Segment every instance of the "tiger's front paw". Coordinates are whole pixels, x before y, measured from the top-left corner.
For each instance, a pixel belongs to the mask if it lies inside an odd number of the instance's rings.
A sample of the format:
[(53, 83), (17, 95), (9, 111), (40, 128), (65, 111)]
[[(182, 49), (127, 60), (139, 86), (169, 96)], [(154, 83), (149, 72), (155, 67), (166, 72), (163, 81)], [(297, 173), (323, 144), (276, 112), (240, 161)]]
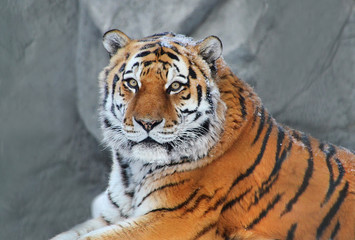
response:
[(93, 231), (81, 236), (78, 240), (100, 240), (119, 239), (128, 239), (123, 237), (121, 231), (120, 233), (121, 228), (116, 225), (110, 225)]

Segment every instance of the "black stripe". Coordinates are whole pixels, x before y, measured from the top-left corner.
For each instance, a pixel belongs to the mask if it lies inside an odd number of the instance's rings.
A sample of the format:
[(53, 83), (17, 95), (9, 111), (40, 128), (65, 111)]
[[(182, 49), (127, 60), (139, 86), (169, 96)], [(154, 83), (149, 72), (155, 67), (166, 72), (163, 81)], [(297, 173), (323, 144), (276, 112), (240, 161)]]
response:
[(126, 66), (126, 63), (123, 63), (119, 70), (120, 73), (123, 72)]
[(263, 182), (262, 186), (259, 188), (257, 192), (255, 192), (254, 196), (254, 200), (248, 207), (248, 211), (249, 211), (251, 207), (257, 204), (258, 204), (259, 200), (263, 198), (265, 194), (269, 193), (271, 188), (276, 181), (278, 180), (279, 174), (276, 175), (276, 176), (272, 178), (267, 182)]
[[(210, 120), (208, 119), (206, 119), (200, 126), (195, 128), (189, 129), (184, 132), (189, 133), (193, 133), (195, 135), (194, 138), (198, 138), (205, 135), (209, 133), (210, 124)], [(183, 141), (186, 139), (182, 138)], [(188, 139), (191, 140), (191, 138)]]
[(205, 216), (208, 212), (212, 211), (215, 211), (218, 207), (224, 203), (227, 197), (227, 194), (225, 195), (219, 199), (218, 200), (214, 205), (215, 206), (210, 206), (204, 213)]
[(224, 205), (221, 211), (222, 214), (225, 211), (230, 209), (238, 202), (243, 198), (244, 198), (246, 194), (248, 194), (251, 190), (251, 188), (248, 189), (238, 196), (233, 199), (229, 201), (225, 204)]
[(178, 44), (178, 45), (186, 47), (187, 44), (185, 43), (179, 42), (177, 41), (173, 41), (173, 43)]
[(278, 131), (277, 142), (275, 158), (275, 166), (278, 161), (281, 149), (282, 143), (284, 139), (285, 135), (285, 132), (281, 126), (278, 126)]
[(129, 165), (127, 163), (123, 162), (124, 161), (120, 158), (118, 153), (116, 153), (116, 159), (117, 159), (121, 169), (121, 173), (122, 181), (125, 187), (128, 188), (130, 182), (130, 178), (128, 174)]
[(197, 65), (194, 65), (189, 59), (189, 64), (192, 65), (193, 65), (198, 69), (205, 79), (208, 79), (206, 74), (203, 70), (202, 68)]
[(113, 68), (105, 68), (104, 71), (104, 79), (106, 79), (109, 73), (112, 69)]
[(183, 109), (185, 110), (181, 110), (181, 114), (182, 113), (189, 115), (193, 114), (193, 113), (197, 112), (197, 109), (193, 110)]
[(170, 49), (172, 49), (175, 53), (180, 54), (179, 50), (174, 46), (171, 46)]
[(198, 197), (194, 203), (195, 204), (191, 207), (185, 210), (184, 214), (189, 213), (187, 212), (192, 212), (197, 208), (198, 208), (199, 203), (203, 200), (205, 200), (209, 202), (221, 188), (217, 188), (212, 195), (208, 196), (210, 195), (203, 194)]
[[(184, 156), (180, 158), (180, 161), (175, 161), (168, 164), (158, 165), (153, 168), (150, 168), (147, 174), (142, 178), (141, 182), (147, 178), (151, 176), (151, 174), (154, 174), (154, 170), (155, 171), (159, 169), (173, 167), (177, 165), (183, 164), (185, 163), (189, 163), (194, 161), (185, 156)], [(173, 173), (164, 176), (158, 179), (160, 179), (169, 176), (175, 173), (176, 172), (171, 172)], [(146, 167), (152, 164), (149, 163), (147, 163), (142, 166), (144, 167)], [(138, 189), (137, 192), (139, 192), (141, 187), (145, 185), (143, 185), (141, 184)]]
[(139, 42), (149, 42), (156, 41), (156, 38), (144, 38), (146, 39), (141, 39), (137, 41)]
[(134, 196), (134, 192), (132, 191), (125, 191), (125, 195), (130, 196), (128, 197), (133, 198)]
[(180, 74), (180, 69), (178, 67), (174, 62), (173, 65)]
[(107, 225), (111, 225), (113, 223), (107, 219), (101, 214), (100, 217), (104, 220)]
[(201, 112), (197, 112), (195, 117), (193, 121), (195, 121), (199, 119), (202, 115), (202, 113)]
[(112, 93), (113, 94), (114, 94), (117, 82), (119, 81), (119, 78), (117, 74), (116, 73), (113, 80)]
[(262, 220), (268, 214), (271, 209), (273, 209), (276, 204), (281, 200), (282, 194), (277, 194), (273, 199), (267, 206), (267, 207), (260, 212), (259, 216), (252, 221), (247, 227), (247, 229), (248, 229), (252, 228)]
[(161, 48), (157, 48), (157, 49), (152, 52), (156, 55), (157, 59), (158, 58), (160, 57), (161, 53), (163, 50)]
[(279, 175), (278, 174), (278, 173), (281, 168), (282, 164), (286, 158), (287, 154), (291, 150), (292, 146), (292, 141), (290, 141), (288, 147), (283, 150), (280, 157), (280, 151), (283, 140), (285, 135), (284, 136), (284, 131), (279, 125), (278, 127), (278, 131), (277, 150), (275, 156), (275, 163), (274, 167), (269, 176), (268, 179), (262, 182), (261, 186), (258, 191), (255, 195), (254, 202), (249, 205), (248, 210), (252, 206), (258, 203), (261, 198), (267, 193), (268, 193), (273, 185), (277, 180)]
[(210, 124), (210, 120), (208, 119), (204, 121), (200, 128), (203, 130), (202, 133), (202, 135), (207, 134), (209, 132)]
[(210, 87), (207, 87), (206, 90), (206, 99), (209, 104), (210, 107), (208, 111), (213, 112), (214, 112), (214, 106), (211, 93)]
[(330, 240), (333, 240), (338, 232), (340, 228), (340, 225), (339, 220), (338, 220), (331, 234), (331, 236)]
[(283, 148), (285, 149), (281, 152), (281, 156), (280, 153), (282, 144), (283, 146), (283, 141), (285, 136), (285, 132), (283, 128), (280, 126), (278, 126), (278, 131), (277, 146), (277, 150), (275, 156), (275, 164), (273, 169), (269, 177), (269, 179), (277, 173), (278, 173), (281, 168), (282, 164), (286, 158), (287, 157), (287, 153), (291, 151), (292, 147), (292, 140), (290, 140), (288, 145), (287, 148)]
[(107, 191), (107, 195), (110, 202), (117, 208), (118, 208), (119, 212), (121, 217), (125, 218), (129, 218), (128, 217), (127, 215), (122, 213), (122, 209), (120, 209), (120, 206), (113, 200), (111, 194), (113, 194), (109, 191)]
[(156, 38), (167, 35), (171, 35), (173, 37), (176, 35), (172, 32), (161, 32), (163, 33), (158, 33), (145, 37), (148, 38)]
[(179, 58), (174, 54), (170, 52), (166, 52), (166, 53), (171, 59), (175, 59), (173, 60), (179, 61)]
[(259, 108), (257, 105), (255, 111), (253, 115), (253, 120), (251, 128), (254, 128), (257, 118), (259, 112)]
[(272, 130), (273, 125), (270, 114), (267, 121), (267, 122), (269, 125), (269, 126), (266, 133), (259, 153), (256, 159), (252, 165), (243, 173), (236, 178), (232, 184), (230, 188), (230, 189), (232, 188), (242, 180), (247, 177), (253, 172), (256, 167), (260, 162), (262, 158), (264, 153)]
[(187, 96), (184, 96), (180, 97), (184, 100), (186, 100), (190, 99), (191, 95), (190, 92)]
[(164, 207), (151, 210), (149, 213), (151, 212), (164, 211), (174, 211), (179, 209), (187, 205), (197, 194), (199, 190), (200, 189), (196, 189), (195, 191), (194, 189), (194, 193), (193, 191), (188, 198), (183, 202), (174, 207)]
[(152, 52), (150, 51), (144, 51), (140, 53), (135, 56), (135, 58), (145, 57), (146, 56), (150, 54)]
[(104, 93), (104, 97), (103, 106), (105, 106), (107, 102), (108, 94), (109, 90), (108, 92), (108, 86), (107, 82), (105, 82)]
[(345, 173), (345, 171), (339, 159), (335, 158), (335, 160), (337, 164), (339, 174), (336, 180), (334, 180), (334, 175), (333, 168), (331, 162), (331, 158), (336, 154), (336, 150), (334, 146), (329, 144), (328, 149), (324, 149), (324, 144), (320, 144), (320, 148), (326, 155), (326, 164), (328, 168), (329, 172), (329, 186), (327, 192), (323, 201), (321, 204), (321, 206), (328, 202), (336, 187), (340, 184), (343, 177)]
[(157, 43), (149, 43), (145, 45), (138, 50), (144, 50), (150, 48), (152, 48), (158, 45)]
[(197, 77), (196, 73), (192, 68), (190, 65), (189, 70), (189, 76), (191, 76), (191, 78), (196, 79)]
[(111, 94), (112, 98), (111, 109), (111, 113), (116, 117), (117, 117), (115, 111), (114, 99), (114, 95), (116, 88), (117, 83), (119, 80), (119, 78), (117, 74), (116, 73), (113, 80), (112, 89), (112, 96)]
[(189, 212), (193, 212), (198, 206), (199, 204), (202, 200), (206, 200), (208, 201), (212, 199), (212, 196), (209, 196), (205, 194), (203, 194), (199, 196), (194, 203), (195, 204), (191, 207), (185, 210), (184, 213), (185, 214)]
[(113, 194), (109, 191), (107, 191), (107, 195), (109, 200), (116, 208), (120, 208), (118, 204), (113, 200), (111, 194)]
[(216, 67), (215, 60), (214, 62), (213, 60), (212, 65), (210, 65), (211, 74), (213, 78), (216, 77), (217, 68)]
[(202, 97), (202, 87), (199, 85), (198, 84), (196, 88), (197, 92), (197, 98), (198, 104), (196, 105), (200, 106), (201, 101)]
[(112, 101), (111, 108), (111, 112), (116, 118), (117, 116), (115, 112), (115, 105)]
[(165, 67), (165, 65), (167, 65), (171, 66), (171, 63), (170, 63), (166, 61), (160, 60), (159, 58), (158, 62), (162, 63), (164, 66), (163, 67)]
[(293, 224), (292, 224), (288, 231), (286, 240), (293, 240), (294, 238), (294, 234), (297, 227), (297, 223)]
[(116, 107), (120, 112), (121, 108), (123, 108), (123, 104), (116, 104)]
[(210, 87), (207, 87), (206, 90), (206, 97), (208, 102), (211, 107), (213, 107), (213, 102), (211, 92)]
[(106, 128), (111, 128), (112, 126), (111, 122), (106, 118), (104, 120), (104, 124)]
[(127, 167), (123, 166), (122, 168), (121, 166), (121, 173), (122, 181), (125, 187), (128, 188), (129, 184), (129, 177), (127, 171)]
[(213, 222), (215, 223), (212, 223), (206, 226), (200, 231), (196, 234), (196, 236), (191, 239), (196, 240), (198, 239), (210, 231), (217, 226), (217, 222)]
[(227, 90), (225, 91), (220, 91), (220, 93), (225, 94), (229, 94), (233, 96), (234, 97), (236, 92), (231, 90)]
[(330, 209), (326, 215), (323, 219), (321, 223), (317, 229), (317, 239), (321, 239), (320, 238), (322, 235), (324, 230), (328, 227), (331, 222), (331, 221), (336, 214), (344, 200), (347, 194), (349, 184), (346, 182), (343, 188), (339, 193), (339, 195), (336, 201)]
[(141, 63), (137, 62), (132, 65), (132, 69), (138, 66), (139, 66), (139, 64)]
[(302, 183), (298, 190), (292, 199), (291, 198), (287, 204), (286, 203), (285, 209), (282, 213), (281, 216), (291, 211), (293, 206), (298, 200), (298, 199), (305, 191), (308, 186), (313, 173), (313, 154), (311, 146), (309, 139), (307, 135), (303, 134), (301, 138), (301, 140), (304, 144), (306, 147), (309, 154), (308, 163), (308, 165), (304, 175)]
[(257, 141), (258, 140), (263, 129), (265, 124), (265, 111), (264, 106), (261, 107), (260, 118), (259, 126), (257, 132), (257, 133), (253, 141), (252, 145), (254, 145)]
[[(144, 67), (146, 67), (152, 64), (154, 61), (144, 61), (143, 63)], [(147, 71), (147, 73), (148, 73), (148, 72)]]
[(243, 120), (244, 119), (246, 119), (247, 112), (246, 111), (245, 99), (241, 94), (240, 92), (239, 94), (239, 101), (241, 108), (241, 112)]
[[(185, 78), (187, 79), (187, 82), (183, 85), (186, 86), (187, 88), (190, 87), (190, 78), (189, 77)], [(184, 88), (184, 90), (185, 90), (185, 89)]]
[(189, 180), (184, 179), (184, 180), (178, 182), (166, 184), (167, 185), (160, 186), (160, 187), (153, 190), (143, 197), (139, 204), (136, 206), (138, 207), (143, 203), (145, 199), (155, 192), (162, 190), (166, 188), (177, 186), (184, 183)]
[(267, 180), (263, 181), (261, 185), (261, 189), (268, 188), (272, 186), (271, 182), (275, 182), (276, 178), (272, 178), (280, 171), (282, 164), (286, 158), (288, 152), (290, 152), (292, 147), (292, 141), (290, 141), (288, 147), (283, 150), (281, 154), (280, 154), (283, 141), (285, 137), (285, 133), (284, 129), (280, 126), (278, 126), (278, 133), (276, 150), (275, 159), (275, 163), (273, 168)]

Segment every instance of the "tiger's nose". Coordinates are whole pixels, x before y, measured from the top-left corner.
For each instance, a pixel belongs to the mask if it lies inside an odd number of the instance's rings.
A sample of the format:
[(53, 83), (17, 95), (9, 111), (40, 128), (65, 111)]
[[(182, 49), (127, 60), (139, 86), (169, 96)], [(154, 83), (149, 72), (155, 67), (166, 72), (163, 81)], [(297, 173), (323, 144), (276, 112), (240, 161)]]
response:
[(142, 126), (144, 130), (148, 131), (147, 132), (151, 131), (151, 130), (162, 122), (162, 120), (146, 120), (136, 119), (135, 117), (135, 120), (138, 124)]

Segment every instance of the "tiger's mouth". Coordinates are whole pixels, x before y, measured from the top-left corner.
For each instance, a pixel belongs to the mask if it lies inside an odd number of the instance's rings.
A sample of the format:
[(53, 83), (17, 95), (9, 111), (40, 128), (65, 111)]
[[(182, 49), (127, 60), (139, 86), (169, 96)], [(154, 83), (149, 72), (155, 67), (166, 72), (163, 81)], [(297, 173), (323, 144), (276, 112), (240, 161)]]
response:
[(173, 148), (173, 144), (170, 142), (160, 143), (155, 140), (152, 138), (148, 136), (148, 137), (139, 142), (130, 141), (132, 147), (139, 145), (149, 148), (163, 148), (167, 150), (167, 151), (171, 151)]
[(150, 137), (148, 137), (143, 140), (139, 142), (139, 144), (143, 144), (147, 146), (161, 145), (163, 144), (161, 144), (155, 140)]

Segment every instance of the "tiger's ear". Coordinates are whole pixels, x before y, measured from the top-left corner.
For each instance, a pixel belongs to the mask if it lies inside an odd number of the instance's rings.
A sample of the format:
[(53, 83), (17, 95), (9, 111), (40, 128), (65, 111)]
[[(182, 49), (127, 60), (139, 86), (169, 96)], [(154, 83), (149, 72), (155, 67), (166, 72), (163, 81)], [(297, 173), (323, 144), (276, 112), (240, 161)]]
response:
[(122, 32), (116, 29), (106, 32), (103, 36), (103, 44), (105, 48), (112, 57), (120, 48), (121, 48), (128, 44), (131, 40), (129, 37)]
[(214, 36), (210, 36), (197, 43), (196, 47), (197, 47), (198, 52), (207, 63), (210, 64), (217, 60), (220, 56), (221, 56), (223, 47), (222, 44), (221, 40), (218, 37)]

